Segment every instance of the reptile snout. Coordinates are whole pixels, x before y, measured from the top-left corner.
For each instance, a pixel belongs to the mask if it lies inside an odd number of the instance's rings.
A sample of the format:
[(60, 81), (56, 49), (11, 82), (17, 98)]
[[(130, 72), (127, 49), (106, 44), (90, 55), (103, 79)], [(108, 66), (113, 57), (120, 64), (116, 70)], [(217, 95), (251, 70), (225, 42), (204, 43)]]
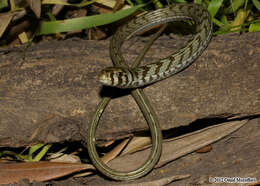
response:
[(120, 84), (122, 79), (122, 77), (125, 72), (123, 69), (114, 67), (109, 67), (105, 69), (103, 69), (100, 73), (98, 77), (99, 81), (99, 82), (105, 85), (112, 86), (116, 86)]

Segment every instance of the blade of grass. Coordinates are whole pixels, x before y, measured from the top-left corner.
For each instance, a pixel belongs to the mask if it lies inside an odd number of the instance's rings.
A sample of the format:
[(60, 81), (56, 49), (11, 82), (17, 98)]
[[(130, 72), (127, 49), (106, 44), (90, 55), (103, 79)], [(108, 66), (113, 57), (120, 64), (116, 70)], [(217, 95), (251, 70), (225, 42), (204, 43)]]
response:
[(252, 0), (253, 3), (256, 8), (260, 11), (260, 2), (257, 0)]
[(223, 0), (213, 0), (209, 3), (208, 7), (208, 11), (209, 11), (212, 18), (214, 18), (221, 6), (223, 2)]
[[(231, 25), (233, 26), (242, 25), (245, 23), (246, 19), (249, 14), (250, 9), (249, 11), (248, 9), (248, 11), (243, 9), (244, 8), (242, 8), (238, 10), (237, 15)], [(234, 30), (235, 32), (235, 30), (239, 31), (242, 27), (237, 27), (239, 28), (233, 28), (232, 31)]]
[(47, 153), (49, 149), (52, 145), (48, 144), (50, 145), (45, 145), (42, 149), (32, 160), (34, 162), (40, 161), (45, 154), (46, 156), (46, 152)]
[(29, 151), (28, 156), (26, 159), (29, 161), (33, 161), (33, 153), (35, 152), (44, 146), (44, 144), (39, 144), (41, 143), (34, 145), (30, 147)]
[(214, 24), (220, 27), (223, 27), (225, 25), (223, 23), (215, 18), (212, 19), (212, 20)]
[(1, 0), (0, 3), (0, 10), (4, 8), (8, 7), (8, 1), (6, 0)]
[(247, 23), (242, 24), (240, 25), (234, 26), (230, 26), (230, 25), (226, 27), (224, 27), (217, 31), (212, 34), (214, 35), (218, 35), (230, 33), (237, 32), (236, 30), (233, 30), (233, 31), (230, 29), (237, 28), (243, 28), (238, 31), (243, 32), (242, 31), (244, 32), (249, 30), (246, 28), (244, 28), (248, 25), (257, 24), (259, 23), (260, 25), (260, 20), (258, 19), (259, 20), (254, 20)]
[(23, 155), (16, 153), (12, 151), (3, 151), (2, 153), (1, 151), (0, 157), (3, 156), (7, 156), (10, 158), (8, 159), (15, 160), (23, 160), (27, 159), (28, 156), (27, 155)]
[(162, 8), (163, 8), (163, 4), (158, 0), (152, 0), (153, 3), (157, 9)]
[(175, 0), (175, 2), (180, 3), (186, 3), (186, 0)]
[(126, 0), (127, 2), (130, 6), (134, 6), (134, 3), (130, 0)]
[(130, 15), (137, 11), (139, 9), (146, 5), (145, 4), (141, 4), (128, 9), (118, 11), (114, 13), (104, 14), (91, 16), (76, 18), (57, 21), (42, 22), (37, 33), (37, 35), (51, 34), (60, 32), (64, 32), (78, 30), (99, 26), (111, 23), (117, 21)]
[(202, 4), (202, 0), (194, 0), (194, 3), (198, 4)]
[(44, 144), (39, 144), (41, 143), (34, 145), (30, 147), (29, 151), (29, 155), (31, 155), (38, 150), (44, 146)]
[(54, 15), (50, 12), (47, 12), (47, 14), (50, 20), (52, 21), (56, 21), (56, 19)]
[(247, 9), (248, 1), (249, 0), (245, 0), (244, 6), (244, 10), (246, 10)]
[(229, 23), (226, 15), (222, 15), (221, 18), (221, 22), (225, 24), (226, 25), (230, 24)]
[(250, 24), (249, 28), (249, 32), (255, 32), (260, 31), (260, 20), (258, 23), (254, 23)]
[(231, 1), (231, 3), (229, 7), (225, 9), (225, 13), (229, 14), (232, 13), (233, 13), (237, 10), (244, 4), (244, 0), (233, 0), (235, 1)]

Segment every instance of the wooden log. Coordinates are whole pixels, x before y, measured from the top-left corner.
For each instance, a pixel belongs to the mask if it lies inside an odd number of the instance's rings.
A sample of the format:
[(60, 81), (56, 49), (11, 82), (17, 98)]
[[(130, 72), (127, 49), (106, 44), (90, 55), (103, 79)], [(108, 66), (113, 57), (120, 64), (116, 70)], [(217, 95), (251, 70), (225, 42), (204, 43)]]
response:
[[(144, 119), (129, 92), (111, 88), (104, 89), (97, 81), (97, 75), (102, 68), (112, 65), (109, 55), (109, 41), (87, 41), (74, 38), (63, 41), (49, 41), (32, 45), (24, 53), (24, 47), (2, 48), (0, 52), (0, 146), (19, 146), (28, 144), (33, 141), (49, 143), (54, 142), (61, 142), (67, 140), (80, 140), (85, 139), (79, 134), (89, 123), (102, 96), (109, 94), (116, 98), (112, 100), (102, 117), (99, 130), (96, 137), (103, 140), (122, 137), (133, 132), (147, 129)], [(197, 119), (225, 113), (235, 114), (240, 113), (245, 115), (260, 112), (259, 94), (260, 90), (260, 32), (241, 35), (235, 34), (230, 34), (213, 38), (209, 46), (199, 59), (192, 65), (179, 74), (145, 88), (145, 92), (149, 98), (158, 116), (162, 130), (164, 130), (188, 124)], [(180, 46), (181, 41), (177, 41), (164, 35), (154, 44), (148, 53), (147, 61), (155, 61), (167, 55), (169, 51)], [(127, 59), (133, 59), (140, 51), (144, 39), (140, 39), (134, 46), (127, 50)]]

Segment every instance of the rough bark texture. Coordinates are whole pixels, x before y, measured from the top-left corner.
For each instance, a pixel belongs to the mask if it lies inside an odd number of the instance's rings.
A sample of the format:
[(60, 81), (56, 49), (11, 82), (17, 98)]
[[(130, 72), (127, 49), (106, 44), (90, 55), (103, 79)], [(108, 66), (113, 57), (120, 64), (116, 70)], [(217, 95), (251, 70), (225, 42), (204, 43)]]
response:
[[(79, 132), (88, 125), (99, 102), (102, 95), (109, 94), (119, 98), (112, 100), (101, 119), (101, 126), (96, 137), (100, 139), (118, 138), (135, 131), (148, 129), (143, 117), (131, 96), (126, 96), (128, 92), (115, 89), (103, 89), (97, 81), (98, 71), (112, 64), (109, 55), (109, 41), (86, 41), (78, 39), (71, 39), (64, 41), (49, 41), (32, 45), (24, 54), (24, 47), (0, 49), (0, 131), (0, 146), (19, 146), (31, 143), (30, 138), (34, 137), (34, 141), (41, 141), (47, 143), (69, 140), (83, 140)], [(148, 96), (158, 115), (163, 130), (188, 124), (197, 119), (225, 113), (233, 113), (252, 114), (260, 111), (260, 86), (259, 82), (260, 76), (260, 33), (252, 33), (243, 35), (233, 34), (215, 37), (200, 58), (191, 66), (177, 75), (145, 88), (145, 92)], [(180, 42), (164, 36), (155, 43), (149, 52), (148, 61), (159, 59), (174, 48), (179, 46)], [(127, 58), (132, 59), (142, 48), (143, 39), (140, 39), (135, 46), (127, 50)]]

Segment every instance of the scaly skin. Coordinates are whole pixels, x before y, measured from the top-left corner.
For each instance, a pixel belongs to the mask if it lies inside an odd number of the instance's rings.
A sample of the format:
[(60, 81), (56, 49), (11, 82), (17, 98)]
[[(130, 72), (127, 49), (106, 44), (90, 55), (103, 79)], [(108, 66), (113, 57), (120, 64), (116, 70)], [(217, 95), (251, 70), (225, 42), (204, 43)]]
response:
[[(110, 86), (114, 86), (122, 88), (137, 88), (136, 89), (131, 90), (131, 94), (140, 108), (149, 126), (152, 138), (152, 149), (149, 157), (144, 164), (135, 170), (127, 172), (122, 172), (111, 169), (101, 161), (95, 147), (95, 133), (99, 119), (108, 103), (111, 98), (106, 97), (102, 99), (95, 113), (88, 130), (87, 147), (88, 147), (89, 155), (94, 165), (101, 173), (114, 180), (129, 180), (141, 177), (151, 171), (158, 161), (162, 150), (162, 136), (159, 125), (158, 119), (142, 89), (136, 87), (140, 87), (155, 82), (168, 77), (182, 70), (193, 62), (203, 51), (207, 46), (210, 41), (212, 32), (212, 24), (210, 16), (206, 9), (205, 9), (199, 5), (191, 4), (176, 4), (168, 7), (151, 12), (141, 16), (131, 21), (119, 28), (115, 35), (114, 35), (110, 44), (110, 54), (115, 67), (110, 67), (103, 70), (99, 76), (99, 81), (104, 84)], [(136, 34), (157, 25), (173, 21), (182, 20), (188, 20), (191, 19), (196, 23), (196, 33), (191, 41), (186, 46), (170, 56), (155, 63), (139, 67), (138, 65), (152, 43), (152, 39), (136, 61), (134, 66), (129, 69), (126, 64), (121, 54), (120, 48), (124, 41)], [(161, 28), (163, 30), (166, 25)], [(159, 32), (154, 35), (160, 34)]]
[(208, 10), (197, 4), (174, 4), (165, 8), (150, 12), (131, 21), (119, 28), (111, 40), (110, 49), (110, 54), (113, 61), (124, 61), (120, 50), (123, 42), (134, 35), (150, 28), (156, 25), (174, 21), (187, 20), (191, 20), (195, 22), (196, 26), (196, 33), (186, 46), (166, 58), (162, 59), (157, 62), (131, 69), (122, 67), (109, 67), (101, 71), (99, 75), (99, 81), (103, 84), (109, 86), (113, 86), (121, 88), (135, 88), (150, 84), (159, 81), (175, 74), (187, 67), (195, 61), (205, 49), (208, 45), (212, 36), (212, 22)]

